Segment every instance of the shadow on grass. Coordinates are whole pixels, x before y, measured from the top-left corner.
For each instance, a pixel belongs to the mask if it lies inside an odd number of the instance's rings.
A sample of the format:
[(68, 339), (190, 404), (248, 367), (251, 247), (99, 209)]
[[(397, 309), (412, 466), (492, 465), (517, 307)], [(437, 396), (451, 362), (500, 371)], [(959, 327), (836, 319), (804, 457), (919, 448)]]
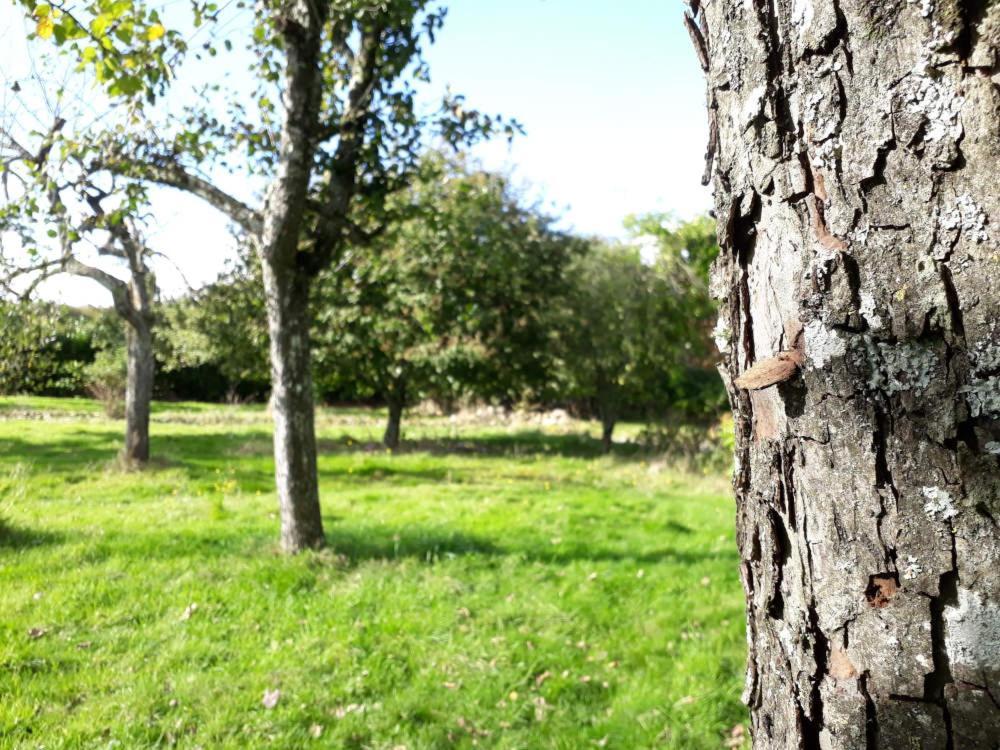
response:
[[(521, 430), (504, 434), (483, 435), (475, 438), (421, 438), (404, 441), (393, 455), (401, 455), (425, 453), (437, 456), (477, 456), (511, 458), (541, 455), (574, 458), (598, 458), (604, 455), (601, 441), (586, 434), (574, 433), (550, 434), (537, 430)], [(337, 439), (323, 439), (319, 441), (320, 453), (386, 453), (385, 446), (376, 442), (356, 442), (349, 434)], [(639, 460), (647, 454), (644, 448), (637, 443), (619, 443), (614, 446), (610, 455), (616, 459)]]
[(686, 565), (716, 559), (736, 560), (736, 550), (720, 552), (702, 552), (664, 547), (650, 551), (626, 552), (590, 544), (561, 543), (557, 548), (546, 539), (531, 544), (529, 529), (510, 529), (505, 536), (511, 539), (530, 539), (525, 543), (505, 544), (478, 536), (464, 533), (414, 527), (394, 529), (378, 528), (346, 528), (333, 526), (327, 530), (327, 543), (333, 551), (355, 564), (371, 560), (387, 560), (410, 558), (433, 561), (443, 558), (473, 555), (487, 557), (520, 557), (528, 561), (552, 564), (564, 564), (576, 562), (630, 562), (652, 564), (660, 562), (675, 562)]
[[(148, 471), (172, 467), (182, 468), (193, 481), (210, 479), (221, 466), (231, 470), (245, 491), (269, 491), (272, 487), (270, 464), (272, 453), (270, 432), (264, 430), (178, 435), (157, 435), (154, 428), (151, 442), (153, 461)], [(473, 439), (427, 438), (405, 442), (395, 455), (427, 454), (495, 458), (533, 457), (538, 455), (596, 459), (602, 455), (600, 440), (581, 434), (553, 435), (534, 430), (498, 435), (486, 435)], [(72, 435), (60, 435), (44, 442), (32, 441), (12, 436), (0, 438), (0, 455), (18, 461), (29, 461), (39, 472), (75, 472), (87, 466), (113, 462), (121, 448), (122, 434), (118, 429), (88, 429)], [(350, 477), (357, 479), (411, 479), (423, 481), (439, 481), (449, 478), (452, 472), (446, 467), (410, 467), (386, 465), (353, 467)], [(320, 439), (320, 455), (385, 454), (385, 449), (378, 443), (360, 443), (346, 435), (339, 439)], [(618, 444), (613, 451), (613, 458), (629, 461), (641, 459), (645, 454), (641, 446), (634, 444)], [(349, 476), (338, 472), (339, 479)]]
[[(704, 551), (668, 547), (632, 552), (586, 543), (564, 542), (555, 547), (547, 540), (531, 539), (531, 528), (511, 528), (498, 540), (441, 528), (345, 526), (332, 522), (327, 518), (326, 542), (334, 565), (353, 567), (368, 562), (389, 562), (410, 559), (432, 564), (457, 557), (478, 557), (486, 561), (512, 557), (535, 563), (563, 565), (579, 562), (625, 562), (652, 564), (664, 562), (688, 565), (714, 560), (736, 565), (736, 550)], [(248, 559), (265, 554), (278, 554), (277, 529), (265, 531), (258, 526), (251, 528), (236, 526), (221, 534), (155, 532), (105, 535), (82, 555), (89, 564), (114, 556), (126, 555), (152, 561), (190, 558), (199, 560)], [(315, 559), (321, 564), (325, 558), (321, 555)], [(503, 540), (522, 540), (507, 543)]]
[(0, 551), (11, 551), (62, 543), (66, 539), (63, 535), (55, 532), (21, 527), (13, 525), (0, 518)]

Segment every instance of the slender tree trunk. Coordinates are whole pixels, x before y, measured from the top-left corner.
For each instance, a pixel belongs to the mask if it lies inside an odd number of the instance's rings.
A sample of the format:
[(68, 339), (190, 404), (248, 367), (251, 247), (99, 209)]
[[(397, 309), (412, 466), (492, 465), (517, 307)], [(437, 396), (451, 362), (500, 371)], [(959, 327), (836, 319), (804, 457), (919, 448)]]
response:
[(721, 304), (719, 334), (736, 422), (738, 538), (747, 603), (749, 657), (746, 690), (755, 748), (943, 748), (996, 748), (1000, 732), (1000, 451), (1000, 194), (995, 177), (1000, 158), (1000, 4), (957, 0), (914, 2), (693, 0), (688, 27), (707, 73), (714, 188), (721, 249), (712, 284)]
[(127, 373), (125, 415), (126, 421), (125, 458), (128, 463), (144, 464), (149, 460), (150, 450), (149, 427), (155, 364), (151, 328), (144, 323), (137, 325), (129, 321), (126, 325), (127, 347)]
[(613, 446), (613, 434), (617, 419), (617, 396), (614, 385), (610, 385), (602, 376), (599, 380), (597, 391), (597, 410), (602, 424), (602, 449), (604, 454), (609, 454)]
[(602, 448), (604, 453), (608, 455), (611, 451), (613, 446), (613, 434), (616, 423), (615, 419), (610, 416), (604, 416), (602, 419)]
[(322, 547), (325, 542), (318, 492), (317, 455), (314, 421), (314, 402), (311, 363), (309, 299), (310, 281), (308, 276), (289, 267), (270, 262), (265, 258), (262, 266), (266, 294), (272, 373), (272, 405), (274, 428), (275, 472), (281, 519), (281, 543), (284, 550), (291, 552)]
[(395, 450), (399, 447), (401, 440), (401, 421), (406, 401), (406, 389), (405, 380), (398, 380), (392, 384), (390, 392), (387, 398), (388, 410), (388, 419), (383, 438), (383, 444), (391, 450)]
[(388, 417), (385, 432), (384, 430), (383, 442), (386, 447), (395, 450), (399, 447), (401, 439), (401, 421), (404, 408), (402, 402), (394, 400), (390, 400), (388, 404)]

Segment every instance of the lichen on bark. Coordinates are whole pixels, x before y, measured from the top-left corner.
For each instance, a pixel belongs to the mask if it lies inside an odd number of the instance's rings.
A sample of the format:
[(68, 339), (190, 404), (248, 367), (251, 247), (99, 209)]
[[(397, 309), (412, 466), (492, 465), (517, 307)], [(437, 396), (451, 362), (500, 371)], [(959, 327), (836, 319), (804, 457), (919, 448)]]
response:
[[(712, 286), (719, 300), (724, 374), (736, 419), (737, 467), (734, 476), (742, 576), (747, 597), (749, 659), (745, 699), (750, 707), (755, 748), (995, 748), (1000, 737), (1000, 668), (997, 651), (1000, 592), (1000, 273), (1000, 196), (995, 177), (1000, 149), (1000, 3), (947, 0), (868, 2), (861, 0), (690, 0), (688, 30), (701, 35), (712, 137), (708, 157), (722, 249)], [(751, 393), (738, 387), (752, 367), (790, 348), (789, 330), (803, 330), (804, 360), (795, 377)]]

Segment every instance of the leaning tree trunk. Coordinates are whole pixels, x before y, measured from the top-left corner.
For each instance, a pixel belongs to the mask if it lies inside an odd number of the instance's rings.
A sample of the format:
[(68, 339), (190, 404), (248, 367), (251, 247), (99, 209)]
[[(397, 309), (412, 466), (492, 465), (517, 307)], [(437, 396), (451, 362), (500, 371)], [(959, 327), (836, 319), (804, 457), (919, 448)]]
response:
[(126, 326), (127, 348), (127, 371), (125, 413), (126, 423), (125, 458), (127, 462), (139, 464), (148, 462), (150, 453), (149, 427), (155, 363), (153, 348), (151, 327), (144, 322), (138, 323), (128, 322)]
[(1000, 197), (996, 175), (1000, 159), (1000, 3), (953, 0), (830, 0), (693, 0), (688, 27), (707, 73), (710, 125), (710, 160), (722, 252), (714, 272), (714, 292), (721, 302), (719, 334), (736, 422), (738, 537), (747, 602), (749, 658), (746, 692), (756, 748), (996, 748), (1000, 732)]
[(284, 265), (264, 258), (263, 269), (269, 331), (272, 378), (271, 408), (273, 412), (275, 472), (281, 519), (281, 545), (287, 551), (292, 552), (324, 546), (325, 541), (319, 502), (310, 337), (309, 293), (310, 287), (309, 276), (297, 271), (292, 263)]

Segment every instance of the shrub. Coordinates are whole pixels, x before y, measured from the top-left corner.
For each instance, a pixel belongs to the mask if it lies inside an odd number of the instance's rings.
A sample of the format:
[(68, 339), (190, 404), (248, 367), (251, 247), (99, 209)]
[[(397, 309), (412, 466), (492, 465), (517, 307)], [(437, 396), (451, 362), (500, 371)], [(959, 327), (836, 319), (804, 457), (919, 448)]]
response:
[(124, 416), (124, 401), (126, 392), (127, 374), (126, 353), (122, 347), (99, 350), (93, 361), (83, 369), (87, 392), (103, 404), (106, 414), (112, 418), (120, 418)]

